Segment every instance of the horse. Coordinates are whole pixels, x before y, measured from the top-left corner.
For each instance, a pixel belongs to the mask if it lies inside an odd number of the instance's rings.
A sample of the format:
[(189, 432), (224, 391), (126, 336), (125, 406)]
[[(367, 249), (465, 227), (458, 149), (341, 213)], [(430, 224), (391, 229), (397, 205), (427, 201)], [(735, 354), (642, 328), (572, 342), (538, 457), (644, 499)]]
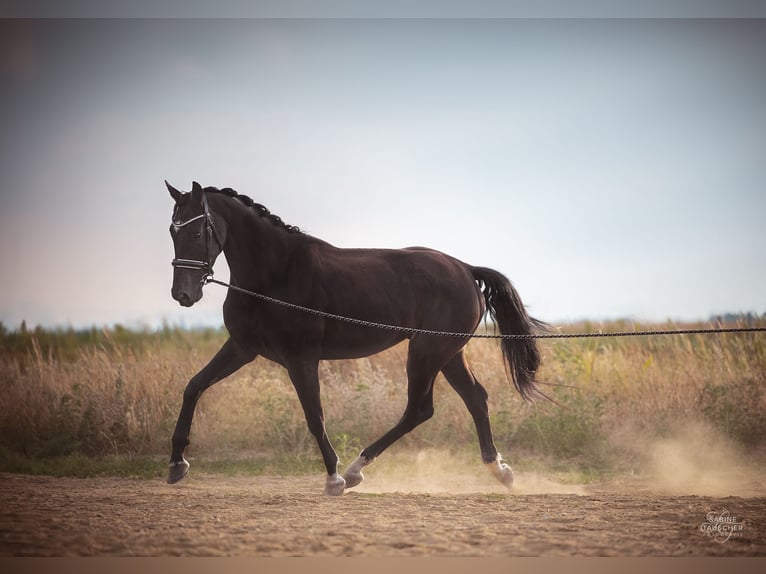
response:
[[(211, 279), (216, 258), (223, 252), (231, 272), (223, 309), (223, 321), (229, 336), (214, 356), (187, 384), (173, 435), (167, 482), (173, 484), (188, 476), (189, 464), (184, 457), (196, 405), (205, 390), (261, 355), (285, 367), (304, 412), (308, 428), (317, 442), (326, 470), (324, 494), (339, 495), (363, 481), (362, 469), (377, 459), (389, 446), (433, 416), (434, 381), (440, 371), (464, 402), (474, 421), (483, 462), (497, 481), (511, 489), (514, 473), (494, 444), (488, 409), (488, 394), (465, 361), (464, 347), (488, 313), (501, 334), (529, 335), (546, 325), (529, 316), (513, 284), (497, 270), (470, 265), (444, 253), (424, 247), (393, 249), (339, 248), (287, 224), (261, 204), (229, 188), (202, 187), (194, 181), (190, 192), (180, 191), (164, 181), (174, 203), (170, 231), (174, 246), (172, 296), (181, 306), (190, 307), (202, 298), (204, 285)], [(407, 403), (401, 419), (385, 434), (361, 451), (341, 475), (338, 470), (339, 460), (326, 431), (320, 398), (319, 361), (364, 358), (409, 338), (406, 363)], [(540, 393), (534, 378), (542, 360), (534, 338), (502, 338), (501, 346), (508, 376), (523, 399), (530, 400)], [(310, 314), (252, 296), (252, 292), (324, 313)], [(364, 325), (362, 321), (401, 326), (400, 330), (383, 330)], [(466, 336), (445, 337), (417, 330), (448, 331)], [(328, 314), (360, 319), (358, 323), (340, 322)]]

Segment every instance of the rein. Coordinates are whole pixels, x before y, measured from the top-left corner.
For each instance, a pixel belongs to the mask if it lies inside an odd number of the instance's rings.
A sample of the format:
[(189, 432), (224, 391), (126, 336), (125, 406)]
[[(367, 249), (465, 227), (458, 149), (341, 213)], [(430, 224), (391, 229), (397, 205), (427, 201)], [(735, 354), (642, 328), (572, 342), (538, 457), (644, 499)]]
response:
[(182, 222), (172, 219), (172, 226), (176, 231), (200, 219), (205, 219), (205, 261), (192, 259), (173, 258), (171, 265), (175, 268), (199, 270), (204, 272), (200, 281), (203, 285), (214, 283), (267, 302), (312, 315), (365, 327), (376, 328), (413, 335), (417, 334), (461, 338), (494, 339), (562, 339), (612, 337), (706, 334), (766, 332), (766, 327), (740, 327), (698, 328), (671, 330), (653, 330), (586, 333), (553, 333), (547, 332), (524, 334), (470, 333), (430, 330), (375, 322), (344, 316), (291, 303), (233, 285), (213, 278), (213, 256), (208, 248), (214, 239), (220, 250), (223, 251), (223, 244), (210, 213), (206, 197), (203, 192), (202, 197), (203, 213)]
[(699, 328), (670, 330), (656, 330), (586, 333), (549, 333), (515, 334), (467, 333), (431, 330), (393, 325), (363, 320), (335, 314), (291, 303), (233, 285), (213, 278), (212, 271), (202, 279), (203, 284), (214, 283), (273, 304), (321, 317), (341, 321), (360, 326), (376, 328), (410, 334), (417, 334), (461, 338), (494, 339), (562, 339), (640, 336), (674, 335), (766, 332), (766, 327)]

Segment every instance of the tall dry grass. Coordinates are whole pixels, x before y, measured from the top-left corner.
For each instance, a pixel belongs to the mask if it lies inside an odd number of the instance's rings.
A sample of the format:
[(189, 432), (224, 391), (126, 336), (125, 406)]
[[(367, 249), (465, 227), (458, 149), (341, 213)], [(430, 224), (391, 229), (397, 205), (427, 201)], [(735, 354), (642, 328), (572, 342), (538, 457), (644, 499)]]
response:
[[(544, 391), (562, 406), (547, 401), (524, 404), (507, 381), (498, 346), (494, 341), (474, 340), (467, 347), (468, 362), (489, 393), (491, 415), (497, 446), (507, 456), (541, 457), (554, 464), (606, 469), (630, 466), (651, 455), (646, 446), (692, 428), (703, 428), (750, 457), (761, 457), (766, 445), (766, 335), (742, 334), (542, 341), (544, 361), (539, 376)], [(197, 332), (166, 329), (158, 333), (136, 333), (123, 330), (92, 331), (85, 339), (69, 334), (42, 331), (18, 333), (0, 332), (0, 446), (2, 451), (39, 459), (72, 454), (133, 456), (166, 455), (185, 383), (214, 353), (226, 337), (222, 331)], [(318, 453), (285, 370), (261, 358), (208, 390), (200, 401), (192, 430), (190, 453), (209, 457), (294, 457), (298, 460), (316, 461)], [(388, 430), (401, 417), (406, 401), (406, 343), (364, 360), (323, 362), (320, 371), (327, 429), (343, 461), (350, 461), (364, 446)], [(440, 376), (435, 388), (435, 416), (392, 448), (437, 447), (479, 453), (472, 420), (456, 394)], [(599, 326), (605, 330), (622, 327), (616, 324)]]

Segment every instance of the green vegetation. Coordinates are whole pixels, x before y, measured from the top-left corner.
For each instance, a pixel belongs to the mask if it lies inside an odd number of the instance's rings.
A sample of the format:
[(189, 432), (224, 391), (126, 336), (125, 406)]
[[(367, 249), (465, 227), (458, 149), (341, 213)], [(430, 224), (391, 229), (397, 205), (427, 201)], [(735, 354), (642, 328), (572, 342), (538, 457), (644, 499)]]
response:
[[(544, 361), (539, 377), (544, 392), (561, 405), (546, 401), (525, 405), (507, 382), (497, 342), (475, 339), (468, 346), (468, 359), (476, 376), (489, 391), (491, 416), (498, 446), (508, 459), (589, 478), (640, 467), (652, 457), (651, 445), (692, 428), (701, 429), (748, 460), (763, 463), (766, 444), (766, 335), (748, 334), (669, 336), (543, 341)], [(185, 330), (167, 327), (153, 333), (122, 328), (76, 330), (21, 329), (11, 332), (0, 324), (0, 471), (70, 475), (164, 476), (171, 435), (186, 382), (210, 358), (227, 336), (222, 330)], [(197, 455), (196, 472), (267, 473), (320, 472), (319, 455), (285, 370), (261, 358), (207, 391), (197, 408), (188, 455)], [(401, 416), (406, 400), (405, 343), (366, 360), (322, 362), (320, 370), (327, 428), (343, 462), (350, 462), (363, 446), (381, 435)], [(435, 390), (436, 416), (392, 448), (400, 451), (436, 448), (471, 456), (478, 463), (478, 447), (471, 418), (456, 395), (440, 377)], [(568, 326), (573, 330), (634, 328), (621, 323)]]

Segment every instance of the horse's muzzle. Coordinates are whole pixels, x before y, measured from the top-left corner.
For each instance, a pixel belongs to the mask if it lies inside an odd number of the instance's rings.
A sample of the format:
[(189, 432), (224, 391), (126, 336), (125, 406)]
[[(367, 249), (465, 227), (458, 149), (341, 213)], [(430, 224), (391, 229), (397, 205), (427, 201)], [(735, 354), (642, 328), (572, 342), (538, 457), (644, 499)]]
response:
[(179, 304), (184, 307), (190, 307), (196, 303), (201, 297), (201, 293), (194, 294), (189, 292), (185, 289), (181, 289), (177, 290), (173, 289), (171, 293), (174, 300), (178, 301)]
[(181, 306), (187, 307), (191, 307), (194, 302), (192, 298), (186, 293), (180, 293), (175, 299), (179, 302)]

